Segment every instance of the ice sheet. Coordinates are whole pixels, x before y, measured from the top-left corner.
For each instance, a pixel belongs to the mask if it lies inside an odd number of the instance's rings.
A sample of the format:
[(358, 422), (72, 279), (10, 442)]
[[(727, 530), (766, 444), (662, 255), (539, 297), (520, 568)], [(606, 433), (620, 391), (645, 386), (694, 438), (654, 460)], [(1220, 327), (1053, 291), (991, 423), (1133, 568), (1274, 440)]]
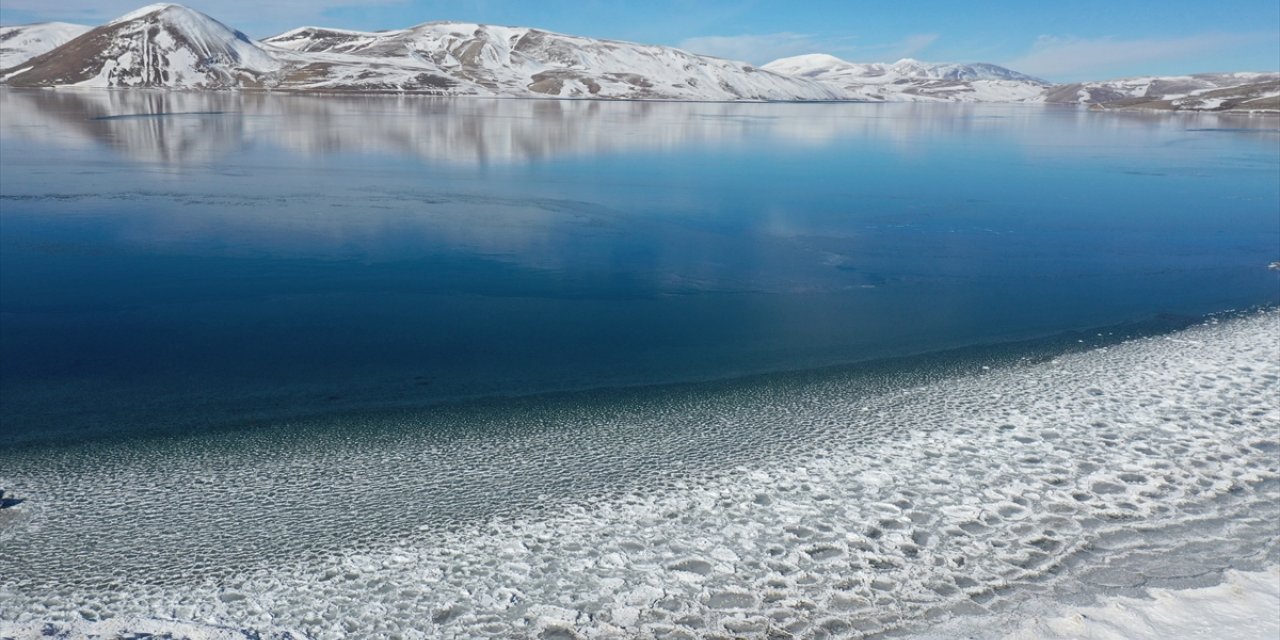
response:
[[(810, 379), (779, 391), (700, 396), (656, 390), (650, 404), (590, 407), (575, 413), (495, 413), (489, 426), (429, 438), (418, 431), (319, 431), (293, 440), (270, 431), (251, 447), (204, 447), (201, 440), (65, 451), (5, 460), (4, 485), (28, 498), (26, 519), (4, 533), (6, 582), (0, 588), (0, 634), (32, 634), (48, 623), (67, 630), (112, 619), (164, 620), (262, 632), (264, 637), (374, 635), (413, 637), (854, 637), (896, 629), (922, 633), (932, 621), (972, 615), (1005, 616), (1017, 596), (1070, 578), (1101, 592), (1149, 586), (1181, 566), (1175, 559), (1274, 555), (1274, 521), (1280, 490), (1279, 448), (1280, 314), (1269, 312), (1043, 362), (1002, 366), (936, 382), (867, 393), (839, 377)], [(1141, 571), (1109, 568), (1109, 560), (1137, 553), (1160, 559)], [(424, 508), (420, 497), (457, 502), (453, 511)], [(527, 420), (504, 439), (493, 434), (512, 420)], [(1206, 600), (1205, 616), (1234, 616)], [(738, 456), (727, 469), (706, 456)]]

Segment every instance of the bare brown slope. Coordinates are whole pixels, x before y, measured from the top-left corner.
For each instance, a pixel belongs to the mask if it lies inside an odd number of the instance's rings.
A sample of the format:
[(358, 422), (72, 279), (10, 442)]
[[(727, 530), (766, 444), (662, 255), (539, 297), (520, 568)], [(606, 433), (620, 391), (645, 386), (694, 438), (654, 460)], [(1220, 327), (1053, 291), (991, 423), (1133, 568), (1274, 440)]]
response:
[(1131, 98), (1096, 104), (1094, 108), (1109, 109), (1147, 109), (1171, 111), (1207, 111), (1212, 112), (1235, 111), (1249, 111), (1280, 112), (1280, 79), (1201, 92), (1191, 96), (1172, 99), (1152, 99), (1147, 97)]
[[(101, 68), (101, 64), (93, 65), (94, 59), (102, 54), (118, 34), (118, 27), (108, 25), (93, 29), (61, 46), (22, 63), (14, 68), (0, 70), (0, 77), (4, 77), (7, 85), (18, 87), (44, 87), (79, 83), (96, 76)], [(11, 73), (25, 67), (26, 71), (7, 77)]]

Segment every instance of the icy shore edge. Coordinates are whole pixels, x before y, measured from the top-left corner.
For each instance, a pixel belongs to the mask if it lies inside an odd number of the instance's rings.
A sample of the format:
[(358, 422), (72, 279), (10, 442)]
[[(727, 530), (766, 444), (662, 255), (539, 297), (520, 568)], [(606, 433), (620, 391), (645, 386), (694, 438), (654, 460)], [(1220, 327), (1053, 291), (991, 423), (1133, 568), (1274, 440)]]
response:
[[(312, 431), (300, 442), (264, 440), (260, 450), (220, 447), (93, 450), (93, 464), (52, 468), (53, 456), (9, 459), (8, 472), (44, 510), (31, 518), (43, 535), (9, 538), (12, 555), (28, 554), (0, 588), (0, 637), (86, 636), (99, 626), (172, 620), (173, 637), (192, 637), (207, 626), (211, 637), (332, 638), (362, 636), (608, 638), (926, 637), (954, 625), (971, 625), (973, 637), (1113, 637), (1102, 634), (1125, 623), (1124, 637), (1197, 637), (1197, 624), (1265, 629), (1267, 602), (1252, 571), (1277, 566), (1276, 512), (1280, 502), (1279, 314), (1269, 311), (1104, 348), (861, 397), (838, 376), (783, 389), (673, 400), (664, 393), (625, 412), (565, 413), (555, 429), (518, 431), (503, 449), (484, 449), (493, 436), (464, 443), (401, 438), (351, 445), (340, 430), (331, 443)], [(577, 479), (594, 464), (612, 470), (651, 454), (656, 462), (631, 468), (634, 486), (622, 492), (556, 503), (553, 508), (494, 515), (453, 526), (428, 522), (406, 502), (438, 482), (455, 501), (469, 489), (445, 463), (475, 474), (476, 491), (534, 491)], [(89, 512), (75, 497), (123, 482), (133, 489), (117, 508), (184, 523), (163, 546), (142, 523), (111, 517), (112, 538), (96, 539), (93, 557), (82, 553)], [(202, 489), (179, 482), (200, 459), (224, 471), (245, 498), (238, 512), (185, 508)], [(707, 475), (662, 468), (659, 456), (676, 455), (698, 464), (716, 444), (766, 453), (748, 464)], [(402, 537), (370, 546), (314, 546), (327, 535), (338, 542), (359, 521), (396, 522), (422, 523)], [(324, 508), (306, 488), (311, 480), (364, 495), (357, 518)], [(493, 461), (508, 475), (526, 461), (522, 483), (495, 487), (485, 465)], [(204, 531), (234, 532), (236, 548), (212, 547)], [(136, 491), (140, 470), (169, 491)], [(274, 558), (268, 566), (213, 570), (245, 562), (248, 556)], [(270, 455), (286, 464), (287, 484), (264, 463)], [(188, 555), (215, 552), (218, 564), (191, 565)], [(279, 505), (304, 505), (292, 519), (279, 519)], [(102, 588), (91, 560), (116, 582)], [(1169, 604), (1170, 593), (1199, 602), (1194, 606)], [(334, 469), (359, 469), (338, 485)], [(529, 463), (530, 452), (546, 454), (550, 463)], [(1071, 629), (1093, 619), (1097, 628)]]

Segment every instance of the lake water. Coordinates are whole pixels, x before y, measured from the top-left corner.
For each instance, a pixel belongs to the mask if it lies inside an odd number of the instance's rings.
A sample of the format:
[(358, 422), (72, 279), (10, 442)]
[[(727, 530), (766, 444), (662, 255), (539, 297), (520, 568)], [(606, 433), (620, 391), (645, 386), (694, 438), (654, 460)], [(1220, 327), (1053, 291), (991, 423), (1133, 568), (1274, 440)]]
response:
[(0, 514), (0, 634), (174, 632), (197, 637), (664, 637), (846, 637), (1013, 609), (1041, 595), (1072, 601), (1144, 585), (1201, 586), (1223, 571), (1280, 563), (1280, 462), (1274, 458), (1280, 312), (1223, 313), (1279, 304), (1280, 127), (1273, 117), (1113, 113), (1023, 105), (619, 103), (112, 91), (0, 91), (0, 486), (27, 501)]
[(373, 407), (419, 406), (443, 399), (722, 378), (754, 372), (800, 369), (1047, 335), (1171, 314), (1189, 316), (1280, 301), (1271, 261), (1280, 258), (1278, 123), (1266, 118), (1113, 114), (1031, 106), (819, 104), (678, 104), (146, 93), (3, 91), (0, 283), (0, 440), (150, 428), (177, 429)]

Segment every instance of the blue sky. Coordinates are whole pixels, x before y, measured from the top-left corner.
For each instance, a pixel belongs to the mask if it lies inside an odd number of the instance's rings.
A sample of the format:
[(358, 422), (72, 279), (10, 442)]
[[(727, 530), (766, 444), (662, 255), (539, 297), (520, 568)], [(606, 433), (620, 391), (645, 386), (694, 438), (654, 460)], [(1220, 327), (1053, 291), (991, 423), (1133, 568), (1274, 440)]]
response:
[[(824, 51), (852, 61), (889, 61), (908, 56), (930, 61), (993, 62), (1059, 82), (1133, 75), (1280, 69), (1280, 0), (1108, 0), (1072, 0), (1065, 2), (992, 1), (963, 3), (952, 0), (901, 1), (813, 0), (652, 0), (645, 2), (610, 0), (191, 0), (183, 2), (255, 37), (264, 37), (296, 26), (313, 25), (375, 30), (403, 27), (431, 20), (455, 20), (538, 27), (581, 35), (677, 46), (701, 53), (762, 63), (781, 56)], [(97, 24), (146, 3), (138, 0), (0, 0), (0, 22), (7, 24), (52, 20)]]

